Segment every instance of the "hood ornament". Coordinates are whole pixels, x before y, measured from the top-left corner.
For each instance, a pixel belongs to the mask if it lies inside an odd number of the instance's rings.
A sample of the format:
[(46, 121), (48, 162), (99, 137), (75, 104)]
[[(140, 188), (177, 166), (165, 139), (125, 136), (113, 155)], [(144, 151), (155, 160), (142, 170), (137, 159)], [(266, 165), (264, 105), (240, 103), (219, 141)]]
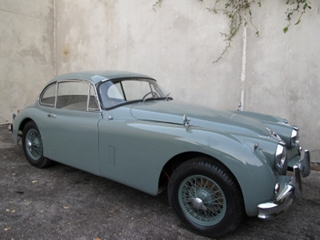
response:
[(237, 111), (242, 111), (242, 104), (240, 100)]
[(185, 127), (189, 127), (190, 125), (189, 126), (190, 119), (187, 118), (186, 114), (184, 114), (183, 119), (183, 124)]
[(282, 140), (280, 136), (274, 131), (267, 127), (266, 129), (269, 131), (271, 139), (278, 141)]

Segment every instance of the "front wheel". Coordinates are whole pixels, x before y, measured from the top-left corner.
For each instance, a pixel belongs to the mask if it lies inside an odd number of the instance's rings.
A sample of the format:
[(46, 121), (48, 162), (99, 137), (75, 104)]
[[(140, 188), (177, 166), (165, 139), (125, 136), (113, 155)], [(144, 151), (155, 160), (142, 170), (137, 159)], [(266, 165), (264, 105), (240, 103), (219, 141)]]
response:
[(180, 165), (173, 173), (170, 179), (168, 190), (168, 197), (170, 205), (183, 223), (190, 229), (196, 233), (210, 237), (217, 237), (228, 234), (236, 229), (241, 222), (244, 216), (244, 208), (242, 194), (236, 181), (232, 175), (221, 165), (206, 158), (197, 158), (188, 161)]
[(25, 155), (27, 159), (32, 165), (37, 167), (42, 168), (49, 166), (51, 163), (51, 161), (43, 156), (43, 145), (42, 138), (40, 132), (38, 128), (34, 122), (30, 121), (25, 126), (23, 130), (22, 142)]

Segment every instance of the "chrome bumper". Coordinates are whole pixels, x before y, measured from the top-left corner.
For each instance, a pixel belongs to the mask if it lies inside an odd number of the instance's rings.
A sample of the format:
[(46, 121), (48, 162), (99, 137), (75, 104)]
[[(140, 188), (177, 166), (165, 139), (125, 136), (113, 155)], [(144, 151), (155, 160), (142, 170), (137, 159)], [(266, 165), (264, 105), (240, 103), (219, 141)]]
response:
[(265, 219), (275, 218), (285, 212), (295, 198), (300, 198), (302, 193), (302, 184), (301, 177), (305, 177), (309, 176), (310, 172), (310, 154), (308, 150), (305, 150), (304, 158), (300, 160), (298, 164), (293, 167), (294, 175), (292, 179), (278, 195), (276, 199), (272, 202), (262, 203), (258, 205), (259, 215), (258, 213), (258, 218)]

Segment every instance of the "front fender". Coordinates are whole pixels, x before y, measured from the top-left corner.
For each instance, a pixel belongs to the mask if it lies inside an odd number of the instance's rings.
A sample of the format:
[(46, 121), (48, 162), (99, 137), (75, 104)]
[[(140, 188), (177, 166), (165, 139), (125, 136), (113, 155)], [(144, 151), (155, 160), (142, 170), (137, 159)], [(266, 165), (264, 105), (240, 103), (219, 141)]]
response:
[[(167, 123), (143, 121), (134, 121), (130, 122), (101, 120), (99, 124), (100, 139), (99, 142), (100, 156), (108, 156), (111, 149), (114, 160), (111, 165), (107, 163), (107, 160), (100, 159), (101, 169), (101, 174), (106, 177), (138, 189), (153, 195), (157, 195), (159, 176), (166, 163), (176, 156), (187, 152), (191, 152), (205, 154), (214, 158), (221, 162), (230, 170), (237, 180), (241, 188), (245, 204), (246, 211), (249, 216), (253, 216), (258, 215), (257, 204), (273, 199), (273, 192), (275, 181), (275, 177), (268, 161), (262, 152), (254, 149), (254, 145), (249, 141), (242, 141), (239, 137), (190, 126), (186, 127), (179, 125)], [(270, 143), (274, 145), (274, 150), (276, 147), (276, 143)]]
[[(194, 151), (203, 153), (212, 157), (224, 164), (232, 173), (238, 182), (243, 195), (246, 212), (248, 216), (258, 216), (258, 210), (257, 205), (262, 202), (269, 201), (275, 196), (273, 191), (276, 181), (276, 177), (272, 169), (270, 159), (267, 159), (266, 152), (273, 152), (276, 148), (277, 143), (266, 139), (260, 141), (260, 147), (255, 147), (255, 141), (251, 141), (247, 139), (226, 134), (226, 135), (206, 130), (189, 128), (189, 132), (193, 134), (186, 134), (180, 139), (186, 142), (194, 143), (187, 147), (188, 148)], [(262, 149), (263, 146), (267, 149)]]

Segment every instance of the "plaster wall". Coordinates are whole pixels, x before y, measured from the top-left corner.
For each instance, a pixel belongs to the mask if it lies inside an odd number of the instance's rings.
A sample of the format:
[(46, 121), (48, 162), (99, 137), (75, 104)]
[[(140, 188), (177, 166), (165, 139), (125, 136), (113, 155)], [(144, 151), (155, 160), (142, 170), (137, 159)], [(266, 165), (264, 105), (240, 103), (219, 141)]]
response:
[(92, 69), (108, 69), (125, 70), (143, 73), (155, 77), (163, 88), (175, 99), (206, 105), (221, 109), (237, 109), (240, 94), (239, 90), (240, 84), (239, 78), (241, 71), (241, 39), (236, 39), (224, 60), (217, 64), (211, 64), (217, 58), (226, 44), (221, 37), (220, 32), (226, 30), (228, 21), (223, 17), (208, 11), (204, 8), (212, 6), (213, 1), (187, 1), (183, 0), (163, 1), (162, 5), (153, 10), (152, 6), (157, 1), (137, 0), (133, 1), (119, 0), (115, 1), (111, 0), (105, 1), (94, 0), (90, 1), (78, 1), (62, 0), (56, 2), (57, 26), (57, 74), (73, 71)]
[(54, 76), (53, 39), (53, 0), (0, 0), (0, 70), (1, 74), (0, 83), (0, 124), (11, 122), (13, 113), (29, 104), (33, 103), (46, 82)]
[(257, 26), (260, 31), (260, 37), (255, 37), (253, 28), (248, 27), (247, 73), (246, 77), (245, 110), (260, 112), (280, 116), (289, 120), (289, 123), (299, 126), (300, 130), (300, 141), (303, 147), (307, 147), (311, 152), (312, 159), (320, 159), (320, 113), (319, 109), (320, 97), (320, 5), (320, 1), (312, 1), (312, 9), (307, 11), (303, 16), (300, 24), (295, 25), (298, 15), (294, 18), (288, 32), (285, 34), (281, 31), (286, 25), (284, 10), (287, 8), (285, 1), (278, 1), (278, 6), (274, 8), (274, 4), (264, 2), (263, 7), (255, 9), (254, 22), (259, 24)]

